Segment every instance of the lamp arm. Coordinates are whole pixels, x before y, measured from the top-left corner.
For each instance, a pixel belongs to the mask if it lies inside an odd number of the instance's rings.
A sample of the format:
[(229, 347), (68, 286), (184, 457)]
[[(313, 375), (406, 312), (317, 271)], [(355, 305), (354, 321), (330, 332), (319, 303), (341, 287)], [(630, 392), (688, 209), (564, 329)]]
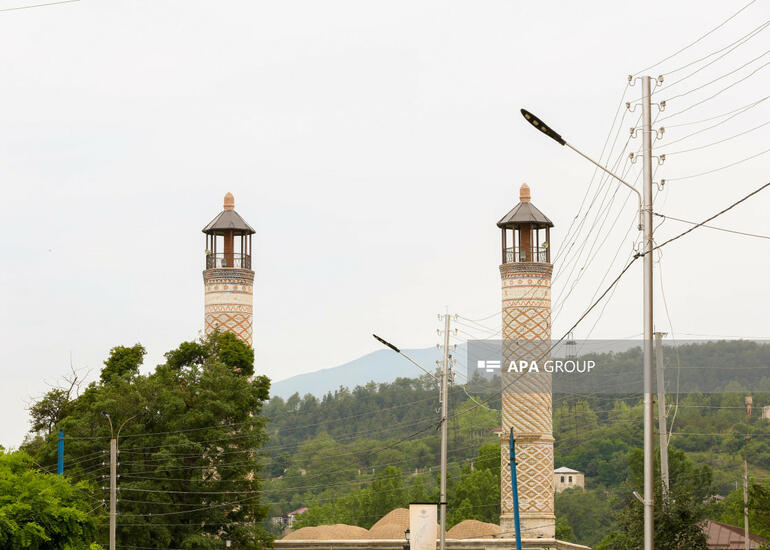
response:
[(637, 195), (639, 208), (638, 209), (640, 217), (640, 222), (639, 226), (641, 229), (642, 211), (642, 197), (640, 192), (633, 186), (591, 158), (580, 151), (569, 143), (565, 141), (564, 144), (571, 149), (580, 155), (624, 185), (633, 191)]

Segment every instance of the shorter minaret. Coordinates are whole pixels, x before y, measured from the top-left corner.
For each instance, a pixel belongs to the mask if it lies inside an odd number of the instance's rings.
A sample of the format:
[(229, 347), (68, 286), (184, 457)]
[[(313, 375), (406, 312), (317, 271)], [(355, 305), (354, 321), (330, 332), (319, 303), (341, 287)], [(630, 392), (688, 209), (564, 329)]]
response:
[(223, 210), (202, 230), (206, 237), (206, 268), (203, 272), (205, 291), (205, 335), (217, 330), (230, 331), (250, 346), (252, 346), (253, 287), (254, 273), (251, 268), (251, 237), (255, 232), (234, 209), (234, 196), (229, 192), (225, 195)]

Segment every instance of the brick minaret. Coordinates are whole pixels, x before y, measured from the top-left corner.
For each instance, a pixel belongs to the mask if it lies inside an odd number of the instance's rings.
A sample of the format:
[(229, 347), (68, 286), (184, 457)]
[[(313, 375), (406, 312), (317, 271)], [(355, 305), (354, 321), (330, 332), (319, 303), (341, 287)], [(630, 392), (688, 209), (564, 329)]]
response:
[(205, 331), (207, 335), (216, 330), (230, 331), (235, 334), (247, 344), (252, 346), (252, 333), (253, 287), (254, 273), (251, 268), (251, 236), (255, 232), (234, 209), (234, 196), (228, 192), (224, 198), (223, 211), (214, 218), (203, 230), (206, 235), (206, 268), (203, 272), (205, 291)]
[[(502, 231), (502, 262), (500, 269), (502, 284), (502, 333), (503, 337), (502, 392), (502, 427), (501, 526), (507, 537), (513, 538), (514, 525), (508, 443), (509, 431), (512, 426), (515, 434), (520, 517), (523, 538), (555, 537), (551, 377), (543, 371), (551, 335), (551, 294), (550, 229), (553, 223), (531, 203), (529, 187), (525, 184), (520, 187), (520, 203), (496, 224)], [(542, 374), (508, 372), (511, 360), (537, 361)]]

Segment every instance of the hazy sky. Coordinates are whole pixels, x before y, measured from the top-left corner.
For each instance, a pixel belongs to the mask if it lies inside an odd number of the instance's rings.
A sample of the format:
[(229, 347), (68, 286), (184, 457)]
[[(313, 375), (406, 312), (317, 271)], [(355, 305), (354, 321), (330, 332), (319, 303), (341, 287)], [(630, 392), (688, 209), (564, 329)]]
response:
[[(0, 444), (18, 446), (28, 428), (26, 405), (74, 365), (96, 375), (111, 346), (140, 342), (148, 348), (147, 367), (162, 361), (162, 353), (199, 334), (203, 319), (204, 225), (221, 210), (224, 192), (235, 194), (237, 210), (255, 229), (254, 337), (257, 371), (278, 379), (343, 363), (377, 348), (369, 333), (376, 331), (407, 348), (436, 344), (436, 314), (445, 310), (483, 321), (494, 333), (499, 309), (499, 235), (494, 223), (518, 202), (519, 184), (529, 183), (534, 203), (553, 220), (552, 247), (560, 248), (592, 179), (592, 165), (526, 126), (518, 111), (525, 105), (586, 151), (599, 157), (629, 75), (674, 53), (739, 9), (744, 2), (661, 1), (633, 2), (280, 1), (83, 0), (58, 6), (0, 12), (1, 319)], [(768, 336), (769, 241), (701, 229), (663, 250), (663, 282), (672, 324), (678, 335)], [(756, 58), (766, 51), (770, 28), (743, 44), (666, 76), (666, 86), (726, 52), (723, 58), (655, 97), (668, 100), (663, 117), (686, 109), (758, 69), (753, 75), (714, 98), (660, 123), (668, 128), (656, 148), (712, 123), (678, 126), (728, 112), (765, 97), (770, 89), (769, 57)], [(566, 330), (632, 254), (634, 200), (623, 188), (606, 212), (597, 199), (571, 252), (586, 244), (582, 255), (554, 280), (554, 297), (575, 287), (554, 319), (554, 335)], [(699, 221), (768, 181), (770, 154), (703, 177), (669, 181), (656, 199), (656, 211)], [(574, 332), (577, 337), (623, 338), (641, 333), (640, 262), (623, 280), (605, 309), (599, 308)], [(706, 172), (766, 150), (770, 124), (711, 147), (669, 156), (655, 178), (675, 178)], [(770, 17), (770, 0), (758, 0), (728, 24), (649, 73), (654, 76), (697, 60), (740, 39)], [(657, 152), (675, 152), (714, 143), (770, 121), (770, 99), (719, 126)], [(715, 221), (713, 225), (770, 235), (770, 190)], [(612, 161), (627, 158), (621, 149), (640, 111), (624, 117)], [(658, 230), (659, 241), (688, 227), (669, 219)], [(657, 285), (656, 326), (670, 332)], [(622, 100), (634, 102), (641, 96), (638, 83)], [(0, 9), (23, 5), (22, 0), (0, 0)], [(485, 332), (465, 326), (457, 339)]]

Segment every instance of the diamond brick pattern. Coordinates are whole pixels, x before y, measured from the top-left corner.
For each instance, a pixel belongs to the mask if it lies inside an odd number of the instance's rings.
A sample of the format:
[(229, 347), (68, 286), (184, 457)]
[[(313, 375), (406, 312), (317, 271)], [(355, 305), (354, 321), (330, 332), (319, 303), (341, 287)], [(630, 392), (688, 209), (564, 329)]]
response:
[(552, 265), (542, 263), (512, 263), (501, 265), (502, 293), (503, 362), (502, 375), (502, 418), (503, 436), (501, 440), (501, 525), (508, 525), (512, 520), (513, 511), (508, 442), (509, 429), (513, 428), (516, 440), (516, 464), (522, 529), (526, 529), (531, 535), (554, 536), (553, 473), (552, 398), (550, 374), (506, 372), (511, 361), (537, 361), (541, 366), (548, 357), (547, 353), (551, 335), (550, 286)]

